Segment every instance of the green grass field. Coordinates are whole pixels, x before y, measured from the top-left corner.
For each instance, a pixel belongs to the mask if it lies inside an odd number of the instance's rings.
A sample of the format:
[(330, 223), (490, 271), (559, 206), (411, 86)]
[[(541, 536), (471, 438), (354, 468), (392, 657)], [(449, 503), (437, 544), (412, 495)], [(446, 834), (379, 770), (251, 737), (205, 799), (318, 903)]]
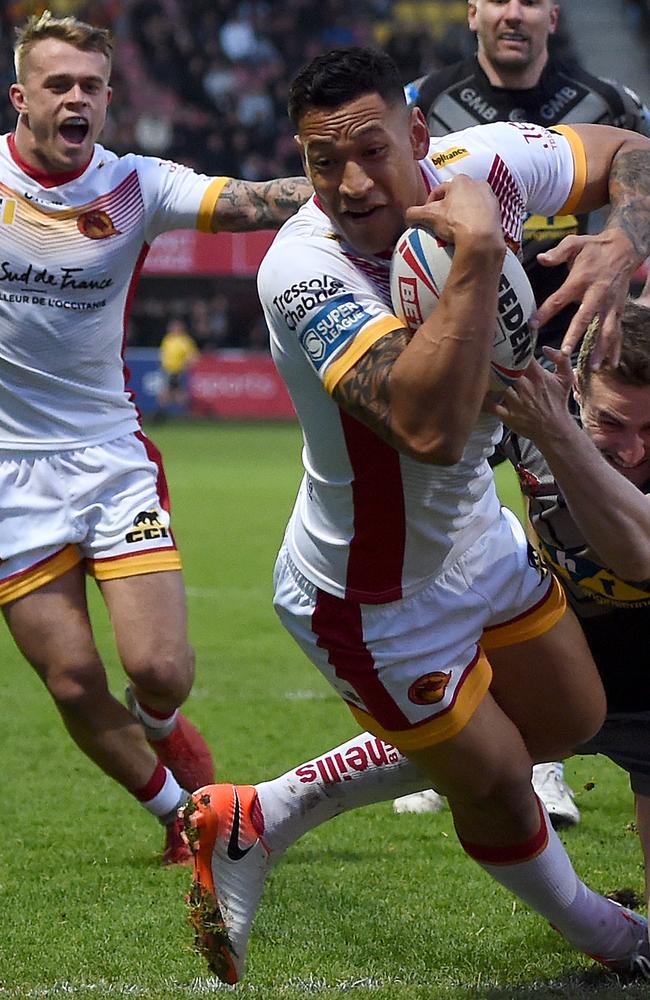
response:
[[(1, 730), (4, 798), (0, 876), (0, 998), (196, 997), (217, 993), (266, 999), (353, 996), (385, 1000), (461, 1000), (543, 1000), (547, 998), (648, 998), (647, 986), (623, 985), (570, 950), (548, 926), (493, 883), (466, 858), (455, 840), (448, 812), (437, 816), (395, 816), (388, 802), (335, 820), (295, 845), (271, 876), (254, 931), (245, 983), (233, 989), (208, 978), (193, 949), (183, 903), (190, 873), (160, 867), (161, 830), (130, 797), (96, 770), (70, 743), (44, 691), (3, 632), (1, 641), (3, 726)], [(163, 451), (172, 492), (175, 532), (184, 556), (192, 639), (197, 651), (198, 677), (186, 710), (209, 737), (223, 780), (252, 781), (270, 777), (354, 734), (353, 719), (275, 621), (270, 602), (272, 564), (297, 487), (300, 439), (294, 426), (167, 425), (153, 433)], [(626, 777), (605, 759), (579, 758), (567, 765), (583, 816), (583, 825), (564, 836), (577, 868), (601, 892), (628, 886), (643, 894), (641, 854), (633, 831), (631, 798)], [(107, 617), (92, 591), (98, 640), (116, 693), (121, 694), (125, 683), (112, 647)]]

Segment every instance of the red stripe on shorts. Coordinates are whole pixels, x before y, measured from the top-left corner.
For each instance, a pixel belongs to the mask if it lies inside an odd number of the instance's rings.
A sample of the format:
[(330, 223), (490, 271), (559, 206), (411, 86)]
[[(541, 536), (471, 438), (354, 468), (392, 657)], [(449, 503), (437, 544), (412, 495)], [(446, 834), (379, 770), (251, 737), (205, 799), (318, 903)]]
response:
[(410, 728), (411, 724), (381, 682), (375, 669), (374, 660), (364, 641), (360, 606), (356, 603), (342, 599), (318, 589), (315, 607), (312, 618), (312, 630), (318, 636), (317, 645), (328, 652), (328, 661), (335, 669), (336, 676), (350, 685), (363, 701), (368, 713), (376, 719), (385, 730), (397, 730)]
[(161, 454), (159, 450), (153, 442), (141, 431), (136, 431), (135, 436), (141, 441), (145, 448), (148, 457), (157, 467), (157, 492), (163, 509), (168, 512), (170, 511), (170, 499), (168, 487)]

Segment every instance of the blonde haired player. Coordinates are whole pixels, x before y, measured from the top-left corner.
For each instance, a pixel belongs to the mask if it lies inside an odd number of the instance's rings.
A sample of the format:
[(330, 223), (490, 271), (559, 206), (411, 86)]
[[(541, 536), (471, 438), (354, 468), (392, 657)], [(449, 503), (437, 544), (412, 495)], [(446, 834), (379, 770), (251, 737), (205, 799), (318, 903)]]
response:
[[(192, 789), (214, 778), (212, 758), (204, 738), (178, 710), (191, 691), (195, 657), (188, 643), (181, 563), (170, 526), (169, 501), (160, 454), (142, 432), (135, 404), (126, 386), (122, 354), (127, 313), (147, 250), (159, 232), (190, 227), (209, 232), (277, 226), (305, 200), (311, 189), (303, 178), (252, 184), (223, 177), (205, 177), (177, 164), (134, 155), (118, 157), (97, 143), (111, 97), (110, 78), (112, 43), (109, 33), (72, 17), (56, 18), (49, 11), (29, 19), (17, 35), (15, 51), (16, 79), (8, 93), (18, 116), (15, 132), (0, 138), (0, 600), (14, 642), (41, 677), (76, 745), (166, 826), (165, 862), (187, 861), (187, 851), (180, 838), (176, 809)], [(92, 633), (85, 592), (87, 574), (94, 578), (108, 608), (119, 654), (129, 682), (129, 711), (111, 695)]]

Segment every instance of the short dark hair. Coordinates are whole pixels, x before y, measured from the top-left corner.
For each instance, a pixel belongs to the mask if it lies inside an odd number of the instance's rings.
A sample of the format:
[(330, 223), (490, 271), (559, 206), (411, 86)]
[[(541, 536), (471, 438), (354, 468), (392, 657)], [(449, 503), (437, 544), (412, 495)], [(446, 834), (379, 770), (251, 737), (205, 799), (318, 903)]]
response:
[[(619, 364), (615, 366), (606, 358), (598, 371), (611, 376), (628, 385), (645, 386), (650, 385), (650, 307), (639, 304), (631, 298), (626, 302), (620, 321), (622, 338)], [(593, 373), (589, 363), (595, 344), (599, 322), (597, 316), (592, 322), (585, 335), (579, 354), (576, 369), (578, 387), (583, 396), (588, 393), (589, 382)]]
[(332, 50), (316, 57), (300, 70), (290, 86), (288, 104), (288, 115), (296, 128), (304, 114), (312, 108), (335, 108), (367, 93), (378, 93), (388, 105), (401, 101), (406, 105), (404, 90), (396, 64), (387, 54), (369, 47), (351, 47)]

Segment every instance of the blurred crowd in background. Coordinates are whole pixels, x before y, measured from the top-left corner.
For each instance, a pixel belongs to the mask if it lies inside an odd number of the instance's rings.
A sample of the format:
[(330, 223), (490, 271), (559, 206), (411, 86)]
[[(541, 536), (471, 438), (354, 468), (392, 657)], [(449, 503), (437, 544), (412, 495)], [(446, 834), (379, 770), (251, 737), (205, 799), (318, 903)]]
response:
[[(116, 42), (113, 82), (115, 93), (104, 138), (105, 144), (119, 153), (135, 150), (176, 160), (209, 174), (225, 174), (256, 180), (302, 172), (286, 111), (288, 83), (298, 69), (319, 52), (341, 45), (380, 44), (396, 58), (405, 82), (472, 49), (472, 40), (465, 28), (466, 0), (399, 3), (383, 0), (284, 0), (280, 3), (269, 0), (96, 0), (52, 0), (47, 4), (17, 1), (2, 4), (2, 84), (7, 88), (12, 80), (12, 28), (29, 14), (47, 6), (59, 16), (69, 13), (112, 29)], [(13, 119), (8, 106), (2, 106), (4, 132), (12, 127)]]
[[(406, 83), (433, 69), (473, 53), (476, 43), (466, 27), (467, 0), (281, 0), (90, 0), (50, 0), (48, 4), (24, 0), (4, 0), (0, 8), (0, 87), (5, 93), (14, 78), (12, 50), (15, 26), (46, 7), (59, 17), (70, 14), (111, 29), (117, 41), (113, 73), (114, 96), (102, 143), (119, 154), (132, 151), (176, 160), (211, 175), (226, 175), (258, 180), (303, 173), (286, 112), (287, 87), (295, 72), (315, 55), (330, 48), (354, 44), (375, 44), (392, 54)], [(184, 319), (201, 349), (224, 347), (264, 348), (267, 334), (248, 304), (240, 303), (236, 278), (218, 287), (184, 282), (184, 293), (174, 294), (169, 282), (158, 288), (142, 283), (130, 318), (129, 344), (154, 346), (159, 342), (170, 311)], [(637, 18), (640, 31), (650, 20), (650, 0), (629, 0), (630, 16)], [(2, 132), (12, 131), (16, 115), (7, 100), (0, 102)], [(562, 30), (551, 41), (575, 60), (570, 40)]]

